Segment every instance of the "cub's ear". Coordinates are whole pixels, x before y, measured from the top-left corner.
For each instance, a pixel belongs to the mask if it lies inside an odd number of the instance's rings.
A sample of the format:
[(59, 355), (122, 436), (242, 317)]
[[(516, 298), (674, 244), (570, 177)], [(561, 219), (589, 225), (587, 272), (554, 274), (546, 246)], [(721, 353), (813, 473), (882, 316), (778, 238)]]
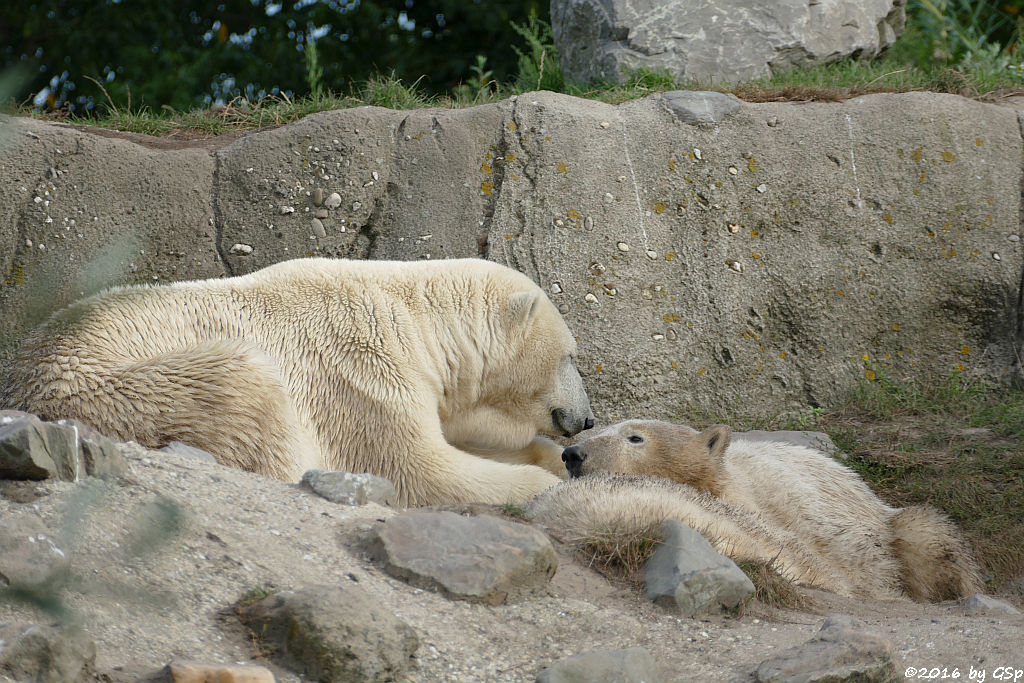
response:
[(510, 295), (509, 300), (509, 312), (513, 322), (524, 325), (530, 320), (538, 309), (541, 302), (542, 293), (536, 289), (532, 291), (517, 292)]
[(713, 459), (718, 460), (723, 460), (725, 451), (731, 442), (731, 429), (728, 425), (712, 425), (700, 433), (697, 437), (707, 450)]

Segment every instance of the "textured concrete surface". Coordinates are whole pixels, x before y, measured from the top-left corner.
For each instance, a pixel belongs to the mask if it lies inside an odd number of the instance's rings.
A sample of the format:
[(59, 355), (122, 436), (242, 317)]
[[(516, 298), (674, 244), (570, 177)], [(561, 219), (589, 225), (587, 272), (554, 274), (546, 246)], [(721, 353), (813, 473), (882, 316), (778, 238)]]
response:
[(282, 128), (193, 143), (76, 128), (24, 119), (0, 118), (0, 319), (0, 360), (7, 357), (27, 330), (51, 310), (103, 285), (234, 275), (306, 254), (410, 260), (475, 255), (515, 266), (543, 285), (580, 339), (579, 365), (599, 420), (743, 412), (768, 413), (837, 401), (857, 378), (884, 372), (897, 379), (937, 380), (956, 370), (997, 383), (1021, 377), (1021, 126), (1014, 101), (997, 105), (937, 94), (872, 95), (838, 103), (711, 104), (701, 94), (653, 96), (615, 106), (540, 91), (474, 109), (400, 112), (376, 108), (326, 112)]

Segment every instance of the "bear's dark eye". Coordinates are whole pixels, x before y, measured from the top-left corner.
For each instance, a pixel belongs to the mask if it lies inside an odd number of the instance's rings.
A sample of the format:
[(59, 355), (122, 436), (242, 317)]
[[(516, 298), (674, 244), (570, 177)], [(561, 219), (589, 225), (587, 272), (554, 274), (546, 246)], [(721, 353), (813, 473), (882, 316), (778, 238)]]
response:
[(639, 444), (644, 442), (644, 437), (635, 434), (627, 437), (627, 441), (633, 444)]

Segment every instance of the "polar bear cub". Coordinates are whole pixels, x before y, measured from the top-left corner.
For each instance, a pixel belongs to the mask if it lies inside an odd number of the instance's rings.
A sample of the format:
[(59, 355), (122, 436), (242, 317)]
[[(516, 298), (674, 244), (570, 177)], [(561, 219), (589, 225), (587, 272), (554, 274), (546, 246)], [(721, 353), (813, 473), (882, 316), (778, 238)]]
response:
[(560, 481), (562, 448), (544, 436), (570, 436), (593, 425), (593, 414), (574, 360), (577, 343), (552, 303), (530, 278), (502, 265), (475, 259), (399, 263), (298, 258), (243, 276), (148, 287), (117, 287), (78, 302), (58, 313), (28, 337), (0, 389), (0, 404), (51, 418), (76, 418), (114, 437), (156, 448), (175, 440), (208, 450), (222, 463), (295, 482), (310, 467), (369, 472), (392, 479), (404, 505), (470, 501), (498, 503), (525, 500)]
[(965, 596), (979, 590), (978, 572), (964, 541), (951, 521), (934, 509), (921, 506), (896, 509), (880, 500), (856, 473), (820, 451), (789, 443), (734, 439), (728, 426), (716, 425), (699, 432), (691, 427), (652, 420), (633, 420), (615, 424), (564, 450), (562, 456), (572, 480), (540, 496), (530, 507), (535, 519), (578, 538), (601, 526), (644, 528), (674, 517), (707, 534), (719, 550), (738, 560), (770, 561), (787, 578), (847, 595), (880, 598), (908, 595), (918, 601), (935, 601)]

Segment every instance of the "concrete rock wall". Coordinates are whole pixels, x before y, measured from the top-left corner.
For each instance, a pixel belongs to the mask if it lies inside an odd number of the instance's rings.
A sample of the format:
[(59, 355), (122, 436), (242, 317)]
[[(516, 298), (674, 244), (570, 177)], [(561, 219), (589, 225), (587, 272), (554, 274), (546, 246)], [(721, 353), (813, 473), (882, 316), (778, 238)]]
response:
[(599, 418), (684, 417), (698, 413), (764, 413), (836, 402), (857, 377), (883, 371), (896, 378), (935, 381), (956, 370), (997, 383), (1020, 377), (1022, 136), (1017, 108), (934, 94), (874, 95), (836, 104), (745, 104), (698, 94), (659, 95), (614, 106), (540, 91), (469, 110), (396, 111), (368, 108), (320, 113), (287, 127), (186, 144), (10, 118), (0, 118), (0, 206), (2, 358), (44, 313), (102, 285), (242, 274), (284, 259), (310, 255), (403, 259), (482, 256), (522, 269), (545, 287), (580, 339), (580, 364)]

